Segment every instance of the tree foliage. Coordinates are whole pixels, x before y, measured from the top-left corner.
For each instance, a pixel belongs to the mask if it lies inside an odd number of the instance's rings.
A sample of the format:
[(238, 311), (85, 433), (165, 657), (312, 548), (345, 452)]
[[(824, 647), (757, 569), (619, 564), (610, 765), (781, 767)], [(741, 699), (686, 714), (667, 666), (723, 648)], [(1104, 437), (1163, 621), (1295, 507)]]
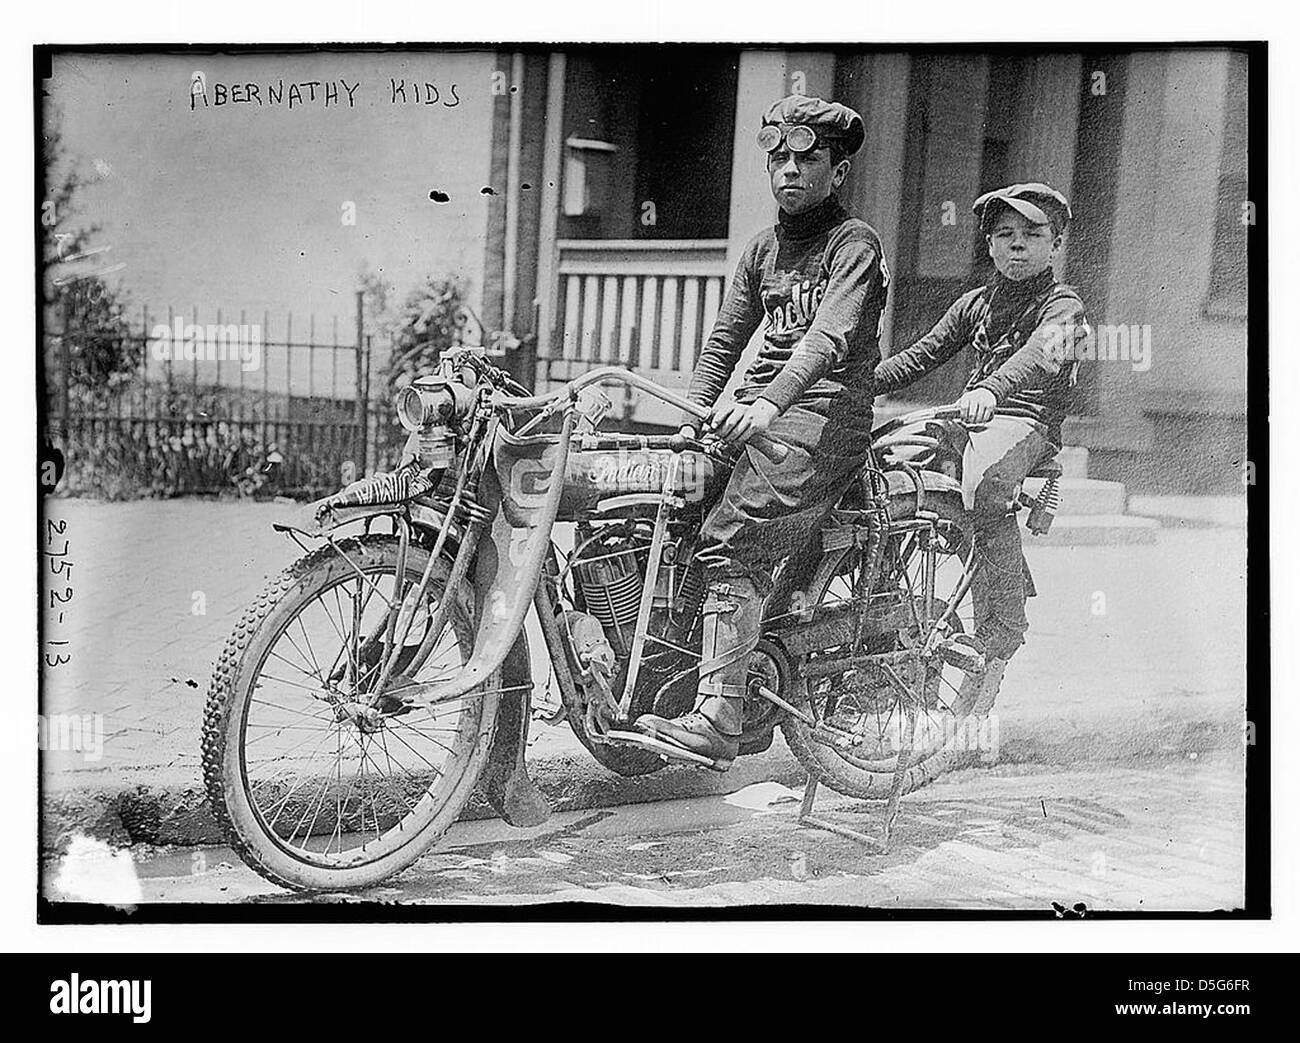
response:
[(458, 277), (429, 277), (407, 295), (401, 307), (393, 317), (390, 330), (392, 349), (385, 371), (385, 385), (390, 396), (420, 375), (436, 367), (440, 352), (468, 343), (474, 332), (474, 318), (465, 303), (465, 285)]
[(73, 408), (78, 400), (97, 397), (130, 380), (142, 363), (143, 343), (130, 337), (125, 295), (102, 276), (106, 253), (94, 243), (103, 226), (82, 220), (77, 205), (85, 187), (93, 183), (66, 148), (56, 125), (45, 133), (43, 148), (46, 193), (43, 200), (41, 220), (44, 230), (42, 287), (45, 324), (52, 350), (47, 354), (47, 382), (51, 390), (63, 386), (65, 371)]

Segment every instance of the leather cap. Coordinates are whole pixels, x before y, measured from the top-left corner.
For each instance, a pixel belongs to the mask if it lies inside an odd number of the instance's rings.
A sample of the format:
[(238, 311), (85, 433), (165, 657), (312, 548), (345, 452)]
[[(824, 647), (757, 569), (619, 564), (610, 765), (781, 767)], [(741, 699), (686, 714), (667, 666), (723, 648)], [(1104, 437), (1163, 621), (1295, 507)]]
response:
[(1068, 224), (1073, 215), (1066, 197), (1058, 191), (1043, 183), (1025, 183), (1010, 185), (981, 195), (973, 204), (972, 210), (979, 220), (981, 229), (987, 232), (992, 221), (1003, 206), (1012, 208), (1035, 224), (1047, 224), (1051, 226), (1055, 234), (1060, 234)]
[(862, 118), (856, 111), (840, 103), (801, 95), (791, 95), (775, 103), (764, 116), (763, 125), (789, 126), (802, 124), (814, 127), (819, 142), (836, 143), (850, 156), (860, 151), (865, 139), (865, 130)]

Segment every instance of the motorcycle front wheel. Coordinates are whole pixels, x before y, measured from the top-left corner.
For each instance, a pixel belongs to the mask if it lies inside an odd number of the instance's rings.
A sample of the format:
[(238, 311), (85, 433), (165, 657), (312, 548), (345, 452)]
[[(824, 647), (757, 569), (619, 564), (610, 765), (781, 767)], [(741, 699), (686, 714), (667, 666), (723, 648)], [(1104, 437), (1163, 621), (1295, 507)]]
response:
[[(211, 805), (233, 848), (259, 874), (283, 887), (302, 890), (346, 890), (374, 886), (413, 863), (441, 837), (466, 804), (486, 760), (500, 696), (499, 674), (468, 694), (450, 702), (412, 708), (386, 696), (370, 707), (366, 699), (389, 652), (386, 620), (397, 596), (398, 542), (393, 536), (370, 535), (341, 541), (306, 555), (270, 582), (238, 623), (215, 667), (207, 697), (202, 738), (203, 776)], [(451, 675), (470, 657), (474, 633), (474, 598), (468, 583), (448, 593), (449, 560), (436, 561), (425, 605), (414, 605), (415, 588), (429, 561), (429, 551), (412, 541), (405, 560), (406, 596), (413, 619), (397, 669), (407, 669), (441, 599), (450, 597), (442, 631), (425, 663), (408, 678), (419, 683)]]

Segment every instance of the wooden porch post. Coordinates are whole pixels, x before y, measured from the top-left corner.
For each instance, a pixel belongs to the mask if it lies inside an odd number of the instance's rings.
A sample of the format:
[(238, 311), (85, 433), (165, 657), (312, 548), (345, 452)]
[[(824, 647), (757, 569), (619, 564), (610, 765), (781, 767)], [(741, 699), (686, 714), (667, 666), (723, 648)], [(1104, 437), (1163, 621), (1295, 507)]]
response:
[[(862, 62), (862, 79), (851, 97), (836, 99), (859, 110), (865, 122), (865, 144), (853, 163), (849, 208), (879, 232), (887, 265), (896, 268), (903, 206), (903, 181), (911, 60), (908, 54), (891, 52), (865, 55)], [(883, 347), (890, 345), (897, 294), (891, 289), (884, 315), (881, 342)]]
[(566, 58), (562, 52), (550, 55), (547, 85), (547, 102), (541, 190), (541, 208), (538, 239), (538, 258), (536, 299), (538, 312), (537, 335), (537, 355), (539, 360), (551, 356), (551, 337), (554, 326), (554, 315), (558, 292), (557, 269), (557, 233), (561, 184), (561, 169)]
[(775, 221), (775, 205), (769, 188), (763, 157), (755, 141), (763, 115), (769, 107), (785, 94), (786, 54), (782, 51), (741, 51), (738, 69), (737, 98), (728, 229), (728, 279), (733, 273), (745, 244), (766, 226)]

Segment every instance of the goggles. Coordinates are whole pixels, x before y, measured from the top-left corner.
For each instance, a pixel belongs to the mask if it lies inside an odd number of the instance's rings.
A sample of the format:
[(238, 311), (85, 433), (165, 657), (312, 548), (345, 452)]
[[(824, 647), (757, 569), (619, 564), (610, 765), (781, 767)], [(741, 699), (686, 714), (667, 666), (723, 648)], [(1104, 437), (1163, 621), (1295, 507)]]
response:
[(784, 143), (787, 149), (792, 153), (801, 154), (811, 151), (820, 146), (826, 146), (828, 142), (819, 142), (815, 129), (807, 124), (782, 125), (768, 124), (759, 129), (757, 141), (763, 151), (770, 154), (775, 151)]

